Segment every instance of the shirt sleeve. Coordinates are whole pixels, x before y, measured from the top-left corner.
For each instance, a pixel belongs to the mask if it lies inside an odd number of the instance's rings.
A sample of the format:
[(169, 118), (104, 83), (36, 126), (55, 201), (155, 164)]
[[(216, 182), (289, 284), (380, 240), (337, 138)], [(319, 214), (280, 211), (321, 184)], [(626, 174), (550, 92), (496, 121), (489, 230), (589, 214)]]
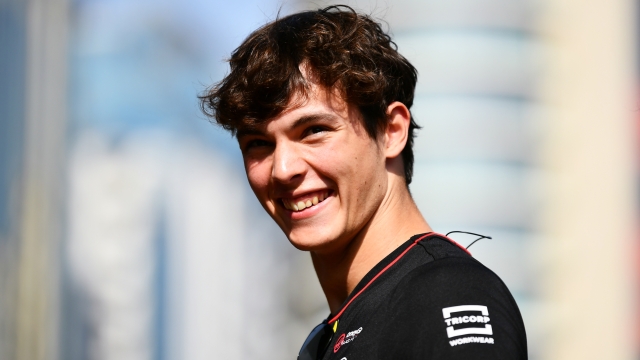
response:
[(381, 341), (378, 345), (380, 359), (463, 359), (467, 360), (482, 359), (527, 359), (527, 346), (524, 326), (520, 313), (513, 297), (498, 276), (472, 258), (456, 258), (452, 257), (434, 261), (417, 268), (407, 275), (398, 285), (388, 302), (386, 309), (386, 321), (381, 326)]

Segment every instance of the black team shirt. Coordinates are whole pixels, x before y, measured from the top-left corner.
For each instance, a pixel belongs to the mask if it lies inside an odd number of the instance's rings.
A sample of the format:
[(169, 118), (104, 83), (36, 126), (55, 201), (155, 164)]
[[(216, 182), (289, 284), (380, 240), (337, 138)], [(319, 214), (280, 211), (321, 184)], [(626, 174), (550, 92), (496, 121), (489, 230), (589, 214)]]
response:
[(525, 329), (518, 307), (508, 289), (496, 274), (471, 257), (466, 250), (442, 235), (431, 233), (413, 237), (381, 261), (364, 277), (346, 300), (338, 313), (330, 316), (329, 322), (336, 331), (322, 359), (350, 360), (399, 359), (510, 359), (527, 359), (527, 347)]

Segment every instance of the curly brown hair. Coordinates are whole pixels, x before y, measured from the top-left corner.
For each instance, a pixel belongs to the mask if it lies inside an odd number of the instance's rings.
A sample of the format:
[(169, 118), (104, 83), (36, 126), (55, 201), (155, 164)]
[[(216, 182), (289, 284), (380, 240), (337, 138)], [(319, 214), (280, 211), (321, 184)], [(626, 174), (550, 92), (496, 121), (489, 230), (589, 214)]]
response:
[[(370, 137), (375, 139), (384, 131), (387, 119), (386, 109), (393, 101), (399, 101), (409, 108), (412, 106), (418, 71), (397, 50), (397, 46), (383, 30), (379, 23), (368, 16), (356, 13), (352, 8), (344, 5), (336, 5), (313, 11), (307, 11), (287, 16), (267, 24), (252, 33), (232, 54), (230, 60), (230, 73), (221, 81), (200, 96), (202, 110), (218, 124), (235, 135), (239, 129), (255, 126), (279, 115), (288, 107), (293, 95), (308, 96), (310, 87), (301, 69), (301, 64), (312, 79), (327, 89), (336, 89), (345, 102), (357, 106), (362, 115), (365, 128)], [(407, 144), (402, 152), (406, 184), (411, 183), (414, 157), (412, 148), (415, 130), (419, 128), (412, 116), (410, 124)]]

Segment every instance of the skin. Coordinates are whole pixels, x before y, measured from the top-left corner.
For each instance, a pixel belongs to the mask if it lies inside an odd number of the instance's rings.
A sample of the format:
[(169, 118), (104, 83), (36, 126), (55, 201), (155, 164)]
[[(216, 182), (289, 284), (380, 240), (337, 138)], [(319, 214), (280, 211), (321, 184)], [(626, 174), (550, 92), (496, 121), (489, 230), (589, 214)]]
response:
[[(246, 173), (251, 187), (263, 207), (278, 224), (296, 248), (310, 252), (315, 269), (332, 313), (336, 313), (345, 299), (370, 269), (413, 235), (431, 231), (411, 197), (405, 183), (401, 152), (407, 140), (410, 117), (409, 110), (400, 102), (391, 103), (387, 109), (388, 125), (378, 139), (371, 139), (363, 127), (361, 116), (356, 107), (346, 103), (333, 92), (313, 84), (308, 98), (303, 101), (295, 96), (290, 104), (302, 104), (288, 109), (259, 127), (238, 132), (238, 140), (243, 156)], [(318, 203), (301, 211), (292, 210), (291, 204), (314, 202), (314, 197), (318, 197)]]

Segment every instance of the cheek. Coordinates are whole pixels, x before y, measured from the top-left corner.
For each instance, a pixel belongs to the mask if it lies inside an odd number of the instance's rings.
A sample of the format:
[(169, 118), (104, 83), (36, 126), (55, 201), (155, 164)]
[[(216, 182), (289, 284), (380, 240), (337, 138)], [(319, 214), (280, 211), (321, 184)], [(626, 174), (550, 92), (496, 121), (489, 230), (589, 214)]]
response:
[[(370, 142), (368, 138), (364, 139), (354, 138), (344, 140), (344, 143), (338, 144), (326, 147), (316, 153), (314, 161), (318, 170), (340, 184), (341, 191), (348, 191), (342, 195), (346, 195), (354, 191), (358, 194), (358, 198), (363, 197), (367, 197), (373, 186), (379, 185), (382, 174), (386, 174), (385, 167), (385, 162), (383, 157), (376, 145)], [(346, 146), (343, 144), (350, 144)]]
[(356, 167), (355, 161), (351, 161), (354, 157), (350, 149), (345, 149), (345, 147), (338, 144), (331, 144), (333, 145), (319, 148), (307, 154), (308, 163), (312, 165), (312, 167), (325, 182), (330, 182), (325, 185), (336, 185), (350, 180), (354, 175), (354, 170)]
[(266, 196), (267, 189), (270, 179), (271, 167), (267, 163), (263, 162), (249, 162), (245, 161), (245, 170), (249, 184), (252, 189), (257, 197), (262, 202)]
[(384, 155), (380, 151), (378, 147), (371, 143), (362, 143), (358, 151), (352, 154), (355, 165), (353, 169), (352, 181), (353, 185), (358, 187), (357, 191), (359, 202), (376, 202), (380, 197), (386, 188), (387, 172), (386, 172)]

